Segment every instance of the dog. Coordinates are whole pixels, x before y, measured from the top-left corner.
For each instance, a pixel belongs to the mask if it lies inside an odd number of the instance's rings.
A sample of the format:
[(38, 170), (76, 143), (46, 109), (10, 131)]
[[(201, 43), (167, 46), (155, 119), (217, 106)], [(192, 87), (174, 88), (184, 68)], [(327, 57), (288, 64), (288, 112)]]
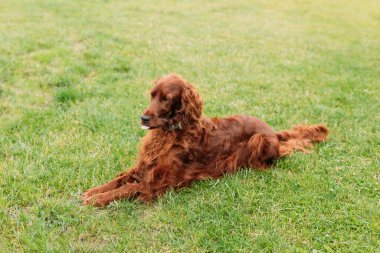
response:
[(295, 150), (307, 153), (307, 148), (313, 144), (326, 140), (329, 130), (323, 125), (301, 125), (285, 131), (275, 132), (264, 122), (254, 117), (242, 115), (223, 118), (209, 118), (202, 115), (203, 101), (195, 87), (176, 74), (170, 74), (158, 79), (150, 92), (151, 102), (141, 117), (141, 128), (148, 131), (142, 142), (138, 158), (134, 166), (127, 171), (120, 174), (113, 180), (103, 185), (88, 190), (82, 196), (84, 204), (102, 207), (116, 200), (123, 199), (134, 199), (149, 202), (162, 195), (169, 189), (178, 189), (188, 186), (194, 181), (204, 179), (215, 179), (237, 171), (241, 168), (267, 169), (279, 158), (290, 155)]

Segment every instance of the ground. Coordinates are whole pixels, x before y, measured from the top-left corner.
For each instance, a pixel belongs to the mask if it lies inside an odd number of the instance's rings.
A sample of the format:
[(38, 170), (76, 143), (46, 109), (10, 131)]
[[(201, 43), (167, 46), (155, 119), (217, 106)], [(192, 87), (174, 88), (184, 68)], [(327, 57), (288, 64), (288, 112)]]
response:
[[(379, 252), (380, 242), (380, 136), (380, 8), (378, 1), (321, 0), (249, 1), (39, 1), (0, 1), (0, 252), (29, 251), (186, 252)], [(139, 140), (146, 133), (139, 127), (139, 118), (149, 99), (148, 92), (154, 78), (175, 71), (197, 86), (205, 100), (205, 114), (209, 116), (224, 116), (232, 114), (251, 114), (266, 121), (278, 131), (300, 123), (324, 123), (332, 130), (330, 140), (317, 146), (311, 154), (296, 154), (280, 161), (270, 170), (263, 172), (248, 169), (215, 181), (203, 181), (179, 192), (170, 192), (155, 202), (148, 205), (133, 201), (119, 201), (102, 210), (82, 205), (80, 194), (86, 189), (105, 182), (132, 165), (136, 157)]]

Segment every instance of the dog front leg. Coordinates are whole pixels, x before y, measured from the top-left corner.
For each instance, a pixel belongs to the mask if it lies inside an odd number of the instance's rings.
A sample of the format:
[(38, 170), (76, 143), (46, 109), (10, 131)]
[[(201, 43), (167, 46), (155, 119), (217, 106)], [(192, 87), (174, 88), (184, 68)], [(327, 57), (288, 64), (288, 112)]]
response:
[(142, 189), (142, 185), (139, 183), (134, 183), (130, 184), (127, 184), (116, 189), (101, 193), (96, 194), (84, 200), (84, 205), (92, 205), (98, 207), (103, 207), (107, 205), (116, 200), (127, 198), (132, 198), (136, 196)]
[(118, 188), (122, 186), (127, 183), (131, 183), (137, 180), (136, 177), (137, 177), (136, 173), (136, 169), (132, 169), (128, 171), (121, 173), (114, 179), (105, 184), (90, 189), (84, 192), (82, 196), (82, 200), (84, 201), (92, 196), (96, 194), (101, 193), (107, 192)]

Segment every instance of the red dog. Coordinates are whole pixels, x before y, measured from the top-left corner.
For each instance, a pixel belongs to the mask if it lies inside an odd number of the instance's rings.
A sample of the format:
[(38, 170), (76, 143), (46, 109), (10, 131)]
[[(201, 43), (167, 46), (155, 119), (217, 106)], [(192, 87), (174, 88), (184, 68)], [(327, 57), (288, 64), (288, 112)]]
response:
[(276, 133), (264, 122), (254, 117), (248, 116), (235, 116), (227, 118), (208, 118), (202, 115), (203, 103), (199, 94), (193, 86), (174, 73), (159, 79), (151, 91), (151, 103), (141, 117), (141, 128), (150, 130), (143, 140), (138, 160), (134, 167), (106, 184), (91, 189), (83, 194), (83, 203), (101, 207), (106, 205), (115, 200), (126, 198), (136, 198), (143, 201), (150, 201), (163, 194), (170, 188), (178, 189), (189, 185), (195, 180), (220, 177), (227, 173), (233, 173), (242, 167), (250, 167), (258, 169), (264, 169), (268, 167), (281, 157), (288, 155), (294, 150), (306, 152), (306, 148), (314, 142), (320, 142), (326, 139), (329, 130), (323, 125), (311, 126), (298, 126), (290, 130)]

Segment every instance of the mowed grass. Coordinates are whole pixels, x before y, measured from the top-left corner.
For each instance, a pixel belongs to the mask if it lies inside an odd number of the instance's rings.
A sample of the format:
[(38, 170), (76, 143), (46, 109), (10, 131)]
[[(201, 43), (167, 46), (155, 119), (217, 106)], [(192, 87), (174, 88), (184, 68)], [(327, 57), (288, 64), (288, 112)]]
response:
[[(379, 252), (380, 242), (380, 136), (380, 6), (378, 1), (289, 1), (35, 1), (0, 1), (0, 252), (26, 251), (81, 252), (259, 252)], [(232, 114), (251, 114), (263, 119), (277, 130), (286, 129), (300, 123), (325, 123), (331, 130), (331, 141), (318, 145), (310, 155), (298, 153), (277, 163), (272, 170), (263, 172), (248, 169), (215, 181), (203, 181), (179, 192), (170, 192), (150, 205), (132, 201), (119, 201), (104, 209), (83, 206), (79, 197), (84, 190), (105, 182), (132, 165), (136, 157), (139, 140), (145, 133), (139, 126), (139, 116), (149, 101), (148, 90), (156, 77), (175, 71), (198, 87), (205, 101), (205, 114), (209, 116), (224, 116)]]

